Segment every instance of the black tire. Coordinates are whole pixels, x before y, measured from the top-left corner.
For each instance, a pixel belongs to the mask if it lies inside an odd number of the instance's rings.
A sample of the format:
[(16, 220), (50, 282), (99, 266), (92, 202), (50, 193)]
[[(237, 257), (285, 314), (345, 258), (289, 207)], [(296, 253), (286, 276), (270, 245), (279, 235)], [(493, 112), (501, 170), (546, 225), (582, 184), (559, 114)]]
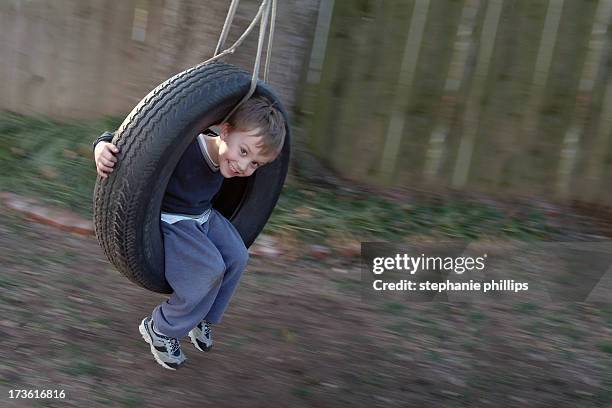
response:
[[(107, 179), (97, 178), (94, 193), (94, 221), (96, 236), (110, 262), (127, 278), (149, 290), (160, 293), (173, 293), (164, 276), (164, 254), (160, 226), (161, 202), (171, 174), (184, 151), (200, 131), (220, 122), (248, 91), (252, 75), (241, 69), (221, 62), (193, 67), (172, 77), (151, 91), (129, 114), (116, 133), (113, 142), (120, 150), (115, 168)], [(265, 225), (277, 201), (288, 170), (290, 147), (288, 117), (279, 100), (267, 85), (259, 84), (255, 95), (262, 95), (277, 103), (285, 118), (287, 135), (282, 152), (276, 160), (256, 171), (251, 177), (226, 179), (212, 205), (232, 222), (240, 233), (246, 246), (250, 246)]]

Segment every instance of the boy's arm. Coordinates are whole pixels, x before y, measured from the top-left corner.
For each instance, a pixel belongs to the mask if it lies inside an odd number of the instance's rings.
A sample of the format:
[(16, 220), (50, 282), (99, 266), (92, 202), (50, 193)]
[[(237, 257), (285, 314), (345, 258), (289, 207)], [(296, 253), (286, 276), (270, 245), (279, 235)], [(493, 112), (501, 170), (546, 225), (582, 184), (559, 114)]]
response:
[(115, 145), (111, 143), (114, 134), (110, 132), (105, 132), (97, 138), (93, 143), (94, 157), (97, 173), (103, 178), (107, 178), (108, 174), (112, 172), (117, 159), (115, 155), (120, 151)]
[(114, 132), (105, 131), (104, 133), (97, 137), (94, 141), (92, 145), (92, 150), (96, 151), (95, 150), (97, 144), (102, 141), (110, 143), (111, 142), (113, 137), (114, 137)]

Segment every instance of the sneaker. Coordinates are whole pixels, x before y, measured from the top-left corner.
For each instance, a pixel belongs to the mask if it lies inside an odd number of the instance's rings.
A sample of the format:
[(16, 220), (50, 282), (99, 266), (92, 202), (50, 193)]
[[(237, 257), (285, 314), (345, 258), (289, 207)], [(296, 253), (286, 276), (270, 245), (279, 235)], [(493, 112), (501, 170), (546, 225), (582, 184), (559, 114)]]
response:
[(213, 344), (212, 334), (211, 323), (205, 321), (201, 321), (196, 327), (189, 332), (189, 336), (194, 346), (200, 351), (208, 351), (212, 348)]
[(175, 370), (181, 366), (186, 359), (180, 348), (180, 344), (177, 339), (168, 337), (164, 335), (159, 334), (153, 330), (153, 322), (150, 316), (144, 318), (139, 326), (139, 330), (143, 338), (150, 346), (151, 352), (158, 363), (163, 367), (168, 369)]

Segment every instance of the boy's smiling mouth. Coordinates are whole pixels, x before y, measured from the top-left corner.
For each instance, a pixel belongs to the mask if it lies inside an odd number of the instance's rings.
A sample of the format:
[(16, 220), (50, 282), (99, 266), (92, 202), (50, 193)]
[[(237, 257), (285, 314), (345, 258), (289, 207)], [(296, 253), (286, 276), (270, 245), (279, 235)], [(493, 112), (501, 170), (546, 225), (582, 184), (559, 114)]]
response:
[(240, 173), (232, 164), (228, 159), (228, 165), (230, 169), (233, 173), (235, 175), (239, 175)]

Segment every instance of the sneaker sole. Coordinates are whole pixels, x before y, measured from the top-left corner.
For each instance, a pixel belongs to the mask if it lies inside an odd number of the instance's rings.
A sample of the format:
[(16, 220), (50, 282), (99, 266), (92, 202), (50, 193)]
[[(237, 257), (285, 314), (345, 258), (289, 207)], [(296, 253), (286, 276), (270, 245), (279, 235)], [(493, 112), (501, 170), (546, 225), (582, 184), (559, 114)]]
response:
[(196, 349), (202, 352), (207, 352), (211, 349), (213, 345), (212, 345), (203, 349), (199, 346), (198, 342), (194, 334), (190, 331), (188, 335), (192, 343)]
[(158, 364), (167, 369), (176, 371), (177, 368), (171, 367), (158, 356), (157, 351), (153, 345), (153, 341), (150, 335), (146, 329), (144, 324), (145, 318), (139, 326), (139, 330), (141, 335), (147, 344), (148, 343), (150, 346), (150, 350)]

